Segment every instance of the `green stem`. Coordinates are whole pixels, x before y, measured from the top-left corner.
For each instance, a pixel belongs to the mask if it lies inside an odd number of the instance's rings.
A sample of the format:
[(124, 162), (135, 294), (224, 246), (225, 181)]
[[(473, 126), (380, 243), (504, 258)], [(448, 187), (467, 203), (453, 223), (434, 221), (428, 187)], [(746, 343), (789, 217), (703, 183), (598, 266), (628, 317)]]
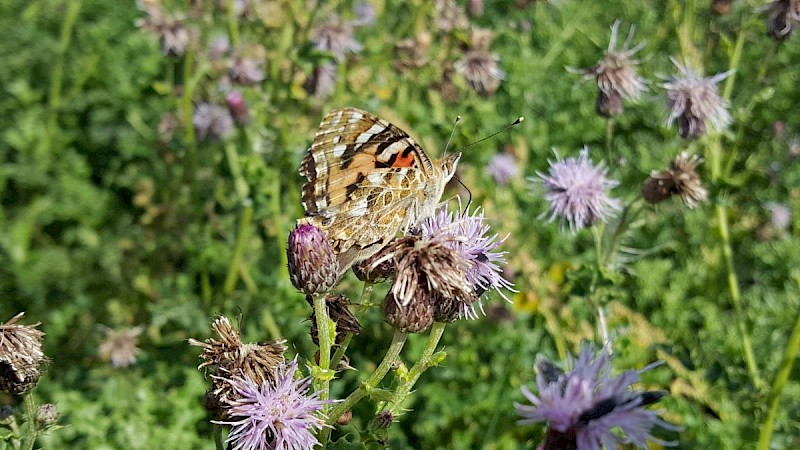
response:
[(235, 14), (234, 7), (234, 0), (226, 0), (227, 23), (232, 44), (234, 48), (238, 46), (239, 41), (239, 37), (238, 22)]
[(184, 180), (194, 180), (195, 169), (197, 148), (195, 130), (193, 124), (193, 98), (194, 84), (192, 81), (192, 75), (194, 51), (190, 45), (184, 56), (183, 77), (183, 95), (180, 101), (180, 106), (184, 128), (184, 138), (187, 144)]
[(742, 342), (742, 347), (747, 368), (753, 383), (758, 388), (761, 384), (760, 377), (746, 326), (744, 320), (744, 313), (741, 304), (740, 293), (737, 276), (734, 267), (726, 207), (717, 204), (716, 209), (716, 214), (723, 247), (723, 255), (725, 259), (725, 265), (728, 273), (727, 280), (732, 302), (734, 307), (737, 325)]
[(333, 344), (331, 337), (330, 321), (327, 310), (326, 297), (324, 293), (312, 295), (317, 328), (317, 337), (319, 345), (319, 367), (321, 371), (321, 379), (318, 380), (319, 384), (318, 388), (321, 400), (327, 400), (329, 396), (329, 388), (330, 378), (328, 374), (330, 368), (331, 356), (331, 348)]
[(606, 151), (606, 163), (612, 167), (612, 168), (617, 166), (612, 159), (613, 141), (614, 121), (610, 116), (606, 121), (606, 143), (605, 147)]
[(33, 397), (32, 392), (29, 391), (23, 395), (24, 409), (27, 425), (28, 435), (23, 437), (21, 448), (23, 450), (32, 450), (38, 435), (39, 429), (36, 414), (36, 406)]
[(253, 212), (252, 202), (247, 198), (244, 202), (244, 207), (238, 230), (234, 251), (231, 263), (229, 267), (223, 289), (224, 294), (230, 294), (234, 289), (238, 280), (240, 266), (242, 262), (242, 258), (252, 220)]
[(222, 425), (215, 423), (213, 425), (212, 431), (214, 438), (215, 446), (216, 450), (224, 450), (224, 444), (222, 438)]
[(405, 380), (399, 387), (390, 400), (391, 406), (390, 412), (396, 417), (402, 409), (402, 405), (421, 375), (431, 366), (431, 358), (443, 334), (446, 324), (439, 322), (434, 322), (425, 346), (419, 359), (410, 370)]
[(331, 360), (331, 367), (337, 368), (339, 363), (344, 356), (345, 353), (350, 342), (352, 341), (353, 335), (352, 333), (348, 332), (345, 336), (344, 340), (342, 342), (338, 347)]
[[(363, 398), (368, 395), (369, 391), (377, 386), (383, 379), (398, 359), (399, 355), (407, 340), (408, 334), (400, 331), (396, 330), (393, 336), (392, 341), (387, 351), (378, 367), (362, 385), (341, 402), (337, 404), (331, 411), (328, 416), (328, 424), (331, 425), (343, 414), (350, 409), (359, 401)], [(329, 430), (326, 436), (329, 436)]]
[(45, 148), (48, 148), (53, 136), (56, 132), (57, 119), (61, 104), (61, 95), (63, 84), (63, 77), (65, 56), (70, 44), (73, 29), (78, 17), (82, 4), (80, 0), (66, 1), (67, 10), (62, 23), (59, 44), (57, 50), (56, 62), (53, 68), (51, 75), (48, 102), (49, 114), (47, 128)]
[[(792, 331), (787, 345), (784, 351), (780, 367), (776, 373), (771, 386), (769, 396), (767, 401), (769, 408), (763, 424), (760, 428), (760, 432), (757, 446), (757, 450), (768, 450), (770, 447), (771, 438), (774, 427), (774, 422), (778, 412), (780, 395), (790, 375), (795, 360), (800, 349), (800, 311), (798, 311)], [(798, 284), (800, 284), (800, 278), (798, 278)]]

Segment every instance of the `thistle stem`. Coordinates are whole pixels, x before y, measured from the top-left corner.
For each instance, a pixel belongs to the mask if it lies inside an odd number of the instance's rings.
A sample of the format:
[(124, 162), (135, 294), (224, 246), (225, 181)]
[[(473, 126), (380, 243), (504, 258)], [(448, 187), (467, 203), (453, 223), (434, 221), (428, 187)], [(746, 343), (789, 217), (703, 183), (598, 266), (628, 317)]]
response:
[[(396, 330), (391, 343), (383, 359), (377, 368), (363, 384), (346, 398), (332, 409), (328, 415), (328, 425), (332, 425), (343, 414), (350, 409), (359, 401), (363, 398), (368, 395), (370, 389), (375, 388), (384, 378), (399, 357), (399, 355), (407, 340), (408, 334)], [(326, 428), (320, 431), (319, 439), (323, 444), (329, 439), (330, 433), (330, 429)]]
[(224, 450), (224, 444), (222, 438), (222, 426), (214, 422), (212, 430), (216, 450)]
[(744, 314), (740, 298), (740, 293), (737, 276), (734, 266), (732, 248), (730, 238), (726, 207), (717, 204), (716, 209), (717, 220), (722, 242), (722, 247), (725, 264), (728, 273), (727, 280), (731, 298), (734, 308), (737, 325), (741, 339), (741, 343), (744, 355), (745, 362), (753, 384), (757, 387), (761, 387), (761, 381), (754, 355), (747, 328), (744, 321)]
[(23, 395), (24, 409), (27, 425), (23, 429), (27, 428), (26, 436), (23, 437), (20, 448), (22, 450), (32, 450), (39, 433), (39, 429), (36, 417), (36, 406), (33, 397), (32, 392), (29, 391)]
[(404, 401), (409, 394), (421, 375), (431, 366), (431, 359), (440, 340), (447, 324), (439, 322), (434, 322), (429, 335), (428, 339), (419, 359), (410, 370), (405, 381), (404, 380), (395, 392), (390, 401), (392, 405), (390, 412), (396, 417), (401, 410)]
[(224, 285), (223, 290), (224, 294), (230, 294), (235, 287), (238, 279), (239, 271), (243, 256), (245, 243), (248, 237), (253, 215), (253, 209), (252, 202), (248, 199), (243, 200), (244, 206), (234, 247), (234, 251)]
[(319, 345), (319, 366), (323, 375), (319, 381), (318, 391), (320, 391), (320, 400), (327, 400), (329, 395), (329, 379), (323, 372), (328, 372), (330, 368), (332, 340), (330, 327), (331, 321), (328, 316), (326, 301), (326, 295), (324, 293), (312, 295), (317, 328), (317, 337)]
[[(771, 438), (774, 427), (774, 423), (779, 407), (779, 401), (782, 390), (786, 383), (790, 375), (795, 360), (800, 350), (800, 311), (798, 311), (792, 331), (784, 351), (780, 367), (776, 373), (771, 386), (767, 402), (768, 406), (767, 414), (761, 427), (757, 446), (757, 450), (768, 450), (770, 447)], [(800, 284), (800, 277), (798, 277), (798, 284)]]

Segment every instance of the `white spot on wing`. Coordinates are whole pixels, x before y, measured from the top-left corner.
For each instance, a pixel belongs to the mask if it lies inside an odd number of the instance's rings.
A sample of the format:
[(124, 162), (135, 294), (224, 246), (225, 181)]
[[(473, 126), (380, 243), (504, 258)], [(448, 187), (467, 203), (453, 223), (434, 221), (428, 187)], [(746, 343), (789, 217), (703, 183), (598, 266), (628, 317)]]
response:
[(351, 209), (347, 211), (347, 216), (352, 217), (359, 217), (363, 216), (367, 214), (369, 210), (366, 196), (356, 200)]
[(338, 158), (342, 156), (347, 147), (346, 145), (342, 144), (338, 145), (333, 146), (333, 155)]
[(374, 172), (376, 171), (372, 172), (367, 175), (367, 179), (371, 185), (378, 185), (383, 184), (384, 180), (383, 175), (381, 172)]
[(348, 122), (351, 124), (357, 123), (359, 121), (363, 119), (363, 115), (361, 113), (357, 112), (352, 112)]

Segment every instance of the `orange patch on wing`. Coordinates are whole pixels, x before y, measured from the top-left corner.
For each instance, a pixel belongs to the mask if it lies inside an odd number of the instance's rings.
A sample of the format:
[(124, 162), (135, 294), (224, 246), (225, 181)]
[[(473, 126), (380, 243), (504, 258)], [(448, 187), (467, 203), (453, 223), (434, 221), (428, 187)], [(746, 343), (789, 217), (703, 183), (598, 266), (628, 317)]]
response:
[(408, 155), (403, 156), (402, 154), (398, 154), (397, 158), (395, 160), (392, 165), (393, 168), (402, 167), (413, 167), (415, 163), (414, 153), (410, 152), (409, 151)]

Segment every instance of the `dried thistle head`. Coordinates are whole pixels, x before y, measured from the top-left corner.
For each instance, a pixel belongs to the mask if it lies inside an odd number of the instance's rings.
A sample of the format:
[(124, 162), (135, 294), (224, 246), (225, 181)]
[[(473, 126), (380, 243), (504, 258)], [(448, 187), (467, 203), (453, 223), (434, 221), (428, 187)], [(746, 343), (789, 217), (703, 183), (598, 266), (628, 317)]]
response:
[(24, 312), (18, 314), (4, 324), (0, 324), (0, 391), (6, 392), (13, 395), (21, 395), (31, 390), (37, 383), (41, 374), (40, 370), (41, 366), (46, 360), (41, 348), (44, 333), (36, 328), (41, 324), (24, 325), (16, 323), (24, 316)]
[(434, 22), (439, 31), (448, 32), (458, 29), (466, 29), (469, 25), (469, 21), (465, 12), (454, 0), (436, 0), (434, 6), (436, 16)]
[(764, 6), (763, 9), (768, 16), (768, 25), (767, 33), (769, 37), (776, 41), (782, 41), (788, 38), (796, 28), (800, 27), (800, 0), (775, 0)]
[[(354, 273), (359, 280), (372, 283), (382, 283), (394, 277), (395, 271), (394, 259), (384, 257), (388, 251), (386, 247), (384, 249), (366, 259), (354, 264), (352, 268)], [(391, 248), (391, 242), (386, 246)]]
[(667, 90), (667, 99), (670, 112), (667, 122), (670, 126), (677, 118), (679, 129), (679, 134), (686, 139), (697, 139), (707, 132), (707, 121), (718, 131), (723, 130), (731, 120), (727, 103), (718, 93), (717, 84), (731, 75), (734, 71), (729, 71), (709, 77), (703, 77), (696, 72), (688, 65), (682, 65), (677, 60), (672, 59), (680, 74), (675, 76), (662, 86)]
[(136, 362), (136, 355), (141, 351), (138, 347), (138, 338), (143, 330), (142, 326), (129, 328), (113, 329), (106, 327), (101, 328), (105, 335), (103, 340), (98, 348), (98, 353), (101, 359), (105, 361), (109, 361), (113, 367), (117, 369), (128, 367)]
[(623, 113), (623, 99), (637, 101), (646, 87), (644, 79), (639, 76), (636, 67), (640, 62), (632, 57), (643, 48), (644, 42), (630, 48), (635, 29), (632, 25), (628, 35), (621, 48), (617, 49), (618, 30), (621, 22), (616, 20), (611, 28), (611, 35), (608, 47), (603, 57), (593, 66), (587, 69), (574, 69), (568, 68), (569, 71), (583, 75), (584, 79), (595, 78), (599, 91), (596, 106), (596, 112), (602, 117), (610, 117)]
[(643, 198), (653, 205), (676, 195), (680, 196), (686, 206), (692, 209), (707, 198), (707, 193), (699, 176), (696, 172), (696, 168), (703, 162), (702, 158), (696, 155), (690, 155), (686, 152), (682, 152), (677, 158), (670, 162), (669, 167), (662, 171), (653, 171), (643, 185), (641, 190)]
[(283, 353), (286, 351), (285, 340), (279, 339), (264, 343), (250, 343), (246, 344), (242, 342), (239, 331), (234, 329), (227, 317), (220, 315), (212, 323), (212, 329), (218, 335), (219, 339), (211, 338), (201, 341), (189, 338), (189, 345), (203, 347), (203, 352), (199, 355), (203, 361), (197, 369), (209, 368), (216, 377), (212, 377), (212, 386), (206, 397), (206, 405), (216, 417), (224, 417), (227, 413), (225, 406), (236, 397), (229, 383), (223, 382), (221, 377), (246, 377), (257, 384), (275, 382), (276, 368), (285, 362)]
[[(350, 302), (346, 296), (340, 295), (326, 294), (326, 308), (328, 316), (336, 325), (336, 333), (335, 344), (340, 345), (344, 340), (347, 334), (359, 335), (361, 327), (357, 319), (349, 309)], [(318, 332), (315, 312), (312, 311), (310, 318), (311, 326), (311, 336), (314, 343), (319, 347)], [(306, 297), (307, 302), (313, 306), (313, 300), (310, 295)]]
[(434, 322), (434, 307), (432, 303), (432, 299), (427, 295), (420, 292), (413, 296), (409, 303), (404, 305), (389, 291), (383, 303), (383, 310), (386, 322), (390, 324), (393, 328), (406, 333), (421, 333), (428, 329)]

